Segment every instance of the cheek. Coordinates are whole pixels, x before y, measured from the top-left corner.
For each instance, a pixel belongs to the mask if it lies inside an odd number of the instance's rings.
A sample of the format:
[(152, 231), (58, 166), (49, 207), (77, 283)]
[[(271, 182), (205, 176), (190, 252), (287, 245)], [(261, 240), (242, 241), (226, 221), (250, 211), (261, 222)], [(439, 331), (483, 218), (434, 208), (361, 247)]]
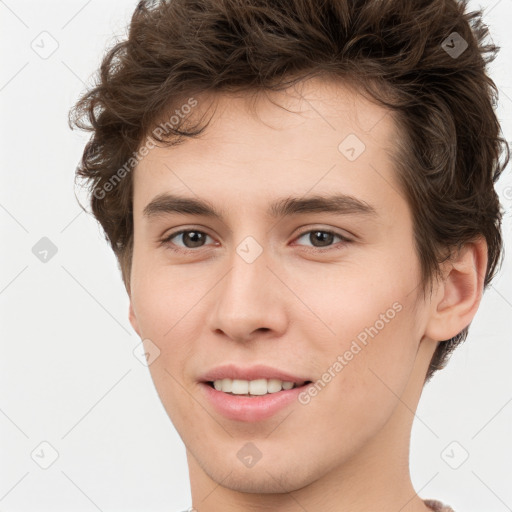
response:
[(189, 303), (193, 300), (193, 289), (186, 277), (187, 273), (181, 269), (163, 265), (144, 251), (135, 249), (132, 270), (131, 299), (142, 336), (149, 338), (154, 337), (160, 339), (170, 337), (179, 319), (185, 316), (190, 307)]
[(195, 337), (193, 332), (186, 331), (186, 326), (190, 327), (190, 318), (191, 308), (190, 301), (186, 294), (186, 288), (184, 284), (178, 284), (168, 276), (163, 276), (164, 272), (155, 272), (147, 271), (137, 277), (132, 288), (132, 301), (137, 318), (141, 337), (150, 340), (158, 347), (159, 355), (149, 366), (150, 375), (160, 398), (173, 424), (181, 425), (183, 412), (190, 408), (190, 398), (187, 393), (183, 393), (183, 387), (188, 387), (184, 372), (188, 361), (193, 357), (193, 353), (191, 340)]
[(342, 349), (346, 341), (358, 337), (361, 341), (373, 339), (373, 336), (384, 337), (399, 326), (404, 317), (411, 315), (411, 301), (415, 295), (414, 291), (417, 271), (414, 265), (399, 260), (393, 254), (376, 253), (352, 258), (335, 265), (305, 265), (287, 278), (293, 285), (294, 294), (301, 300), (290, 305), (290, 314), (299, 317), (298, 321), (301, 328), (308, 328), (308, 324), (304, 320), (304, 314), (312, 320), (309, 324), (316, 334), (312, 339), (322, 339), (326, 347)]
[(363, 415), (368, 414), (368, 408), (381, 409), (386, 401), (391, 405), (395, 401), (394, 392), (400, 396), (406, 385), (413, 367), (420, 337), (419, 318), (414, 303), (417, 292), (415, 288), (416, 268), (411, 264), (409, 272), (405, 263), (400, 265), (395, 258), (382, 259), (382, 265), (367, 265), (364, 273), (359, 265), (350, 268), (336, 269), (328, 275), (317, 274), (315, 283), (323, 286), (308, 286), (308, 282), (302, 281), (299, 291), (311, 310), (315, 312), (321, 321), (316, 318), (310, 323), (297, 319), (303, 338), (310, 340), (311, 361), (322, 380), (327, 380), (333, 375), (331, 388), (349, 408), (356, 410), (359, 403)]
[[(373, 304), (373, 319), (366, 323), (358, 333), (347, 342), (345, 354), (352, 358), (343, 369), (339, 391), (343, 393), (347, 392), (348, 405), (354, 412), (354, 422), (361, 424), (376, 424), (384, 422), (397, 404), (398, 398), (404, 395), (415, 362), (419, 340), (416, 327), (416, 315), (409, 297), (405, 294), (386, 297), (380, 305), (377, 301)], [(351, 352), (357, 352), (353, 357)]]
[[(328, 449), (335, 453), (344, 453), (348, 458), (351, 450), (364, 445), (384, 427), (394, 413), (407, 386), (415, 360), (417, 346), (412, 305), (408, 303), (406, 294), (398, 295), (392, 292), (391, 296), (370, 297), (359, 313), (346, 318), (340, 317), (337, 324), (339, 334), (335, 343), (326, 344), (318, 353), (319, 347), (312, 351), (312, 360), (321, 361), (317, 366), (320, 381), (329, 381), (318, 393), (305, 408), (302, 424), (306, 431), (319, 428), (318, 423), (333, 426), (327, 431), (318, 434), (330, 439)], [(382, 313), (389, 319), (387, 323), (378, 316)], [(324, 455), (328, 460), (331, 455), (328, 450)], [(314, 413), (307, 412), (309, 406)]]

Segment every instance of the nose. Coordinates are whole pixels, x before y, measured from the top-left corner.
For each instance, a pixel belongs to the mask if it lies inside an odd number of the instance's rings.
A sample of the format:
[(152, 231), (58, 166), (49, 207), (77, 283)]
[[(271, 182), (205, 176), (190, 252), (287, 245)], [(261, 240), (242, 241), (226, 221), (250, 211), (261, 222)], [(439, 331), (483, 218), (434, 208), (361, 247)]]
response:
[(276, 276), (276, 270), (270, 268), (266, 253), (264, 251), (253, 261), (235, 253), (230, 261), (231, 267), (215, 288), (213, 299), (215, 304), (209, 319), (211, 330), (218, 335), (222, 334), (236, 342), (245, 342), (264, 337), (279, 337), (286, 330), (288, 317), (287, 310), (287, 302), (291, 299), (286, 294), (286, 288)]

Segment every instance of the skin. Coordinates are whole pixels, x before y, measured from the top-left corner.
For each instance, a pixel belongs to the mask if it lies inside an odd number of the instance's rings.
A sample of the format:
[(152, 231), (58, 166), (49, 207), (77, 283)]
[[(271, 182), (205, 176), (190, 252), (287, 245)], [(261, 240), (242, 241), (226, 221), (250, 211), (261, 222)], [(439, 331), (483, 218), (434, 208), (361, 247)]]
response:
[[(164, 407), (187, 448), (193, 506), (200, 512), (269, 511), (346, 511), (417, 512), (430, 510), (415, 492), (409, 474), (409, 445), (411, 429), (427, 370), (438, 340), (450, 339), (471, 322), (481, 298), (487, 255), (483, 239), (467, 245), (452, 261), (444, 263), (444, 277), (425, 300), (421, 294), (419, 260), (414, 250), (411, 212), (396, 181), (389, 151), (398, 134), (392, 114), (359, 95), (348, 86), (315, 78), (271, 96), (227, 93), (200, 97), (192, 115), (201, 114), (215, 99), (216, 113), (203, 135), (177, 146), (153, 149), (134, 171), (134, 247), (130, 293), (130, 322), (142, 339), (149, 339), (160, 348), (160, 355), (150, 366), (151, 375)], [(230, 420), (217, 414), (200, 392), (198, 378), (204, 371), (225, 363), (271, 365), (316, 382), (366, 327), (373, 325), (396, 302), (403, 308), (307, 405), (295, 403), (266, 420), (252, 423)], [(377, 216), (317, 213), (273, 220), (265, 215), (268, 204), (278, 198), (337, 192), (351, 195), (375, 207)], [(208, 200), (225, 214), (224, 222), (202, 216), (169, 214), (147, 219), (142, 209), (163, 191)], [(350, 162), (337, 147), (352, 132), (367, 146), (357, 160)], [(250, 265), (236, 253), (236, 247), (249, 235), (261, 245), (263, 253)], [(249, 440), (260, 450), (262, 457), (251, 469), (242, 464), (236, 454)], [(160, 240), (184, 228), (208, 234), (200, 245), (180, 235), (163, 245)], [(313, 232), (329, 229), (352, 240), (349, 244), (336, 237), (323, 245)], [(172, 252), (173, 243), (187, 252)]]

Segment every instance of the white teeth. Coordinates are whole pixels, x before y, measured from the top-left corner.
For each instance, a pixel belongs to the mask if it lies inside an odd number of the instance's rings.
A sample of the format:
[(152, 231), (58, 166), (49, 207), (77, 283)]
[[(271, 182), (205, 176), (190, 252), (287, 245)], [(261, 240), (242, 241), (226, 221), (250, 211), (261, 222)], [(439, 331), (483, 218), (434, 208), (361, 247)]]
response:
[(249, 391), (249, 381), (234, 379), (232, 382), (232, 387), (231, 392), (234, 394), (247, 394)]
[(282, 381), (281, 381), (277, 379), (269, 379), (267, 385), (268, 391), (269, 393), (273, 393), (281, 391), (282, 387)]
[(228, 392), (231, 392), (232, 390), (232, 380), (227, 378), (220, 380), (221, 384), (221, 390)]
[[(268, 393), (275, 393), (284, 390), (289, 390), (296, 386), (295, 383), (287, 381), (282, 381), (278, 379), (258, 379), (250, 381), (246, 380), (224, 378), (226, 379), (217, 380), (213, 382), (214, 388), (218, 391), (240, 395), (264, 395)], [(297, 384), (298, 387), (301, 384)]]
[(249, 394), (254, 395), (263, 395), (267, 394), (268, 390), (267, 389), (267, 380), (265, 379), (257, 379), (259, 380), (254, 380), (249, 382), (248, 386), (248, 390)]

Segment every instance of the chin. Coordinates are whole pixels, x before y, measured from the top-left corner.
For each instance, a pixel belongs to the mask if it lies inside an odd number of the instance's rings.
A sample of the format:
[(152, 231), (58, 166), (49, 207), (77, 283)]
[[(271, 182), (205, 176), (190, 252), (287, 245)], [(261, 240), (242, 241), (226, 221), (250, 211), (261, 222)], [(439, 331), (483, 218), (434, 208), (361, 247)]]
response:
[(207, 460), (196, 458), (196, 462), (210, 479), (220, 486), (240, 493), (259, 494), (280, 494), (292, 492), (306, 487), (323, 475), (321, 467), (314, 470), (301, 460), (287, 458), (284, 453), (280, 456), (265, 459), (265, 455), (252, 467), (247, 467), (237, 458), (236, 453), (228, 458), (225, 451), (222, 458), (214, 457)]
[(262, 467), (257, 470), (256, 468), (245, 470), (231, 468), (231, 472), (224, 478), (215, 471), (210, 477), (218, 484), (228, 489), (242, 493), (257, 494), (284, 494), (298, 490), (308, 485), (311, 481), (299, 481), (297, 475), (290, 474), (290, 470), (283, 473), (263, 467)]

